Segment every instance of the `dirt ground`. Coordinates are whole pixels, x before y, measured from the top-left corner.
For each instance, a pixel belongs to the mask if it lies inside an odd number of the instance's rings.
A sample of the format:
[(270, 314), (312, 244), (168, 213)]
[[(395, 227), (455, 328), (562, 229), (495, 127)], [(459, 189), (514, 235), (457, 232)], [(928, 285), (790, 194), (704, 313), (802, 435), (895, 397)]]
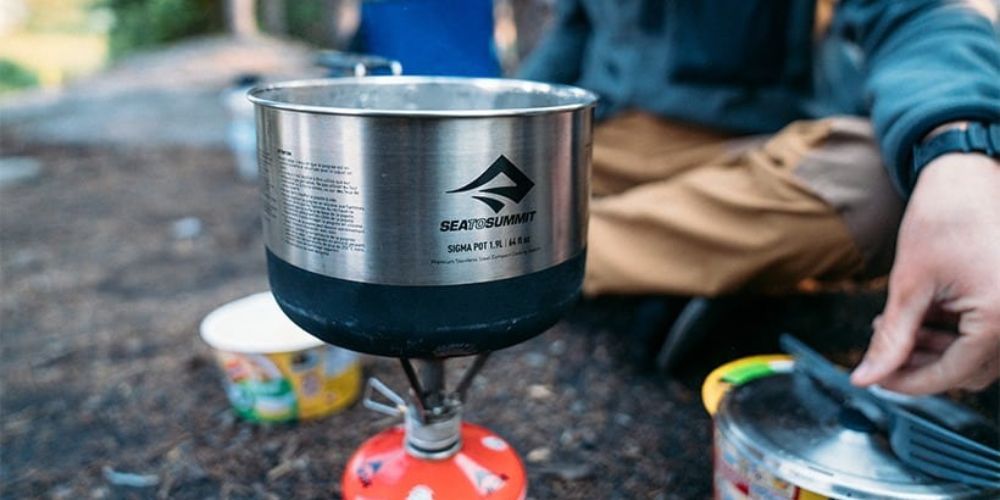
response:
[[(225, 61), (246, 62), (242, 45), (233, 52), (220, 44), (218, 55), (190, 67), (187, 46), (108, 73), (98, 93), (50, 106), (44, 99), (13, 114), (7, 107), (0, 128), (2, 155), (36, 160), (42, 174), (27, 183), (0, 187), (0, 498), (337, 498), (341, 472), (351, 452), (365, 439), (393, 422), (358, 405), (324, 420), (290, 425), (257, 425), (237, 420), (229, 409), (211, 353), (196, 333), (202, 316), (223, 303), (267, 288), (256, 186), (237, 180), (231, 154), (219, 146), (224, 118), (210, 122), (183, 111), (217, 104), (217, 91), (239, 69)], [(866, 342), (868, 324), (885, 299), (879, 290), (860, 290), (735, 300), (673, 377), (641, 369), (626, 337), (635, 301), (613, 298), (581, 304), (564, 322), (535, 339), (495, 354), (472, 388), (467, 418), (496, 430), (528, 458), (529, 499), (707, 498), (711, 491), (711, 423), (699, 400), (700, 380), (715, 366), (743, 355), (777, 351), (776, 334), (790, 330), (842, 362), (857, 358)], [(366, 358), (366, 371), (402, 391), (405, 380), (395, 360)], [(996, 419), (997, 386), (972, 400)], [(117, 473), (132, 473), (147, 486), (123, 486), (107, 479)], [(193, 79), (187, 95), (180, 91), (177, 77)], [(120, 117), (141, 119), (143, 128), (131, 129)], [(93, 103), (118, 103), (116, 115)], [(213, 141), (187, 139), (215, 133)], [(206, 75), (219, 67), (226, 75)], [(171, 80), (167, 89), (152, 85)]]
[[(39, 159), (43, 174), (30, 184), (5, 188), (0, 219), (3, 279), (0, 372), (2, 379), (2, 480), (4, 497), (103, 498), (324, 498), (337, 493), (341, 470), (353, 448), (390, 422), (358, 406), (316, 423), (264, 426), (239, 421), (231, 414), (207, 347), (196, 337), (199, 319), (219, 304), (266, 288), (255, 186), (237, 181), (229, 153), (222, 150), (30, 146), (5, 133), (4, 152)], [(746, 353), (774, 351), (774, 333), (786, 329), (798, 332), (841, 358), (856, 355), (864, 340), (865, 325), (881, 305), (879, 292), (758, 299), (721, 324), (675, 378), (637, 371), (621, 338), (629, 319), (628, 301), (610, 300), (582, 305), (565, 322), (536, 339), (496, 354), (474, 386), (468, 420), (488, 425), (537, 462), (528, 462), (531, 498), (704, 498), (710, 494), (710, 420), (699, 405), (698, 381), (712, 366)], [(368, 358), (365, 369), (401, 390), (405, 381), (392, 360)], [(139, 488), (109, 484), (104, 469), (154, 476), (157, 485)], [(200, 234), (177, 235), (176, 221), (193, 217), (201, 221)]]

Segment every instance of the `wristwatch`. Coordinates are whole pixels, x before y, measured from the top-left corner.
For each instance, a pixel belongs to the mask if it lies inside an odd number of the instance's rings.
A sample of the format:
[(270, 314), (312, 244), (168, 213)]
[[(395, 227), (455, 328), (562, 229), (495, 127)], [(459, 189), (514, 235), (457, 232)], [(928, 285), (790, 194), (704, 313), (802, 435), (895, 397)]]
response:
[(922, 169), (934, 159), (944, 154), (957, 152), (968, 153), (981, 153), (993, 158), (1000, 158), (1000, 123), (994, 123), (986, 124), (978, 122), (969, 122), (963, 127), (956, 127), (948, 129), (933, 136), (929, 139), (913, 147), (913, 159), (911, 179), (914, 183)]

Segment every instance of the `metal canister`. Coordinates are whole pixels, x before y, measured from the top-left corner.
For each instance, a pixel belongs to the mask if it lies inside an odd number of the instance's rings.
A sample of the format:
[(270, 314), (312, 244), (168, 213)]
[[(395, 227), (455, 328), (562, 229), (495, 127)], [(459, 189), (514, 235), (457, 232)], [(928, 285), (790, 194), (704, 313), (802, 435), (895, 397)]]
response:
[(982, 498), (984, 493), (961, 484), (946, 482), (922, 474), (907, 467), (893, 454), (886, 439), (859, 414), (823, 395), (808, 378), (793, 371), (793, 361), (785, 356), (759, 356), (735, 361), (716, 369), (706, 380), (702, 394), (706, 407), (714, 416), (714, 499), (834, 499), (857, 498), (927, 499)]
[(355, 451), (343, 474), (341, 493), (345, 500), (402, 499), (412, 500), (453, 499), (525, 500), (527, 488), (527, 478), (523, 464), (516, 450), (500, 437), (488, 429), (462, 421), (465, 393), (476, 374), (482, 367), (486, 357), (480, 355), (470, 366), (453, 391), (445, 391), (443, 384), (445, 374), (443, 361), (422, 362), (423, 382), (419, 380), (409, 362), (403, 362), (413, 388), (413, 400), (409, 402), (376, 378), (369, 379), (363, 406), (377, 412), (404, 419), (404, 423), (370, 438)]
[(398, 426), (382, 432), (368, 440), (357, 450), (348, 463), (342, 482), (342, 494), (345, 499), (384, 499), (395, 498), (412, 500), (457, 499), (523, 500), (526, 496), (527, 482), (523, 464), (512, 446), (488, 429), (468, 423), (460, 423), (461, 450), (442, 458), (435, 459), (416, 456), (406, 443), (408, 430)]

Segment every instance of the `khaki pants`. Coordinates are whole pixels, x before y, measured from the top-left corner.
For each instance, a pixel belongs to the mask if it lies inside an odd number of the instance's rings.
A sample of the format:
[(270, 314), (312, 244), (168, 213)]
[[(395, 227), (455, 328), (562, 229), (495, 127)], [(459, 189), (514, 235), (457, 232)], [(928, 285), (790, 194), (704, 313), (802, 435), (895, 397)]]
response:
[(889, 268), (903, 204), (884, 171), (868, 120), (854, 117), (838, 117), (793, 123), (772, 137), (736, 138), (659, 119), (644, 113), (627, 113), (602, 124), (595, 129), (593, 187), (585, 293), (589, 295), (609, 293), (632, 294), (648, 293), (711, 296), (738, 291), (789, 291), (806, 279), (837, 280), (885, 273)]

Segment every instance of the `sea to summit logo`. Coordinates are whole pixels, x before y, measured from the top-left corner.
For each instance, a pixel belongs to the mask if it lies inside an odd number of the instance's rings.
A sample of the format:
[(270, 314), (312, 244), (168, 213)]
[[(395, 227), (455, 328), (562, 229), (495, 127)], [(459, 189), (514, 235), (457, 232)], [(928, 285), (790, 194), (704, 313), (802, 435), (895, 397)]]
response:
[[(474, 191), (473, 198), (489, 206), (496, 215), (489, 217), (478, 217), (444, 220), (440, 222), (439, 230), (443, 232), (482, 230), (531, 223), (536, 213), (534, 210), (518, 213), (498, 215), (510, 201), (518, 205), (532, 189), (535, 183), (502, 154), (481, 174), (465, 186), (446, 192), (451, 194)], [(493, 182), (500, 176), (505, 176), (509, 182)], [(485, 187), (492, 184), (494, 187)]]
[[(505, 201), (497, 197), (504, 198), (515, 203), (520, 203), (533, 187), (534, 183), (506, 157), (501, 155), (481, 174), (471, 182), (455, 190), (447, 191), (447, 193), (459, 193), (477, 190), (478, 195), (471, 196), (490, 207), (495, 213), (499, 213), (505, 206)], [(514, 184), (480, 189), (502, 175), (506, 176)]]

